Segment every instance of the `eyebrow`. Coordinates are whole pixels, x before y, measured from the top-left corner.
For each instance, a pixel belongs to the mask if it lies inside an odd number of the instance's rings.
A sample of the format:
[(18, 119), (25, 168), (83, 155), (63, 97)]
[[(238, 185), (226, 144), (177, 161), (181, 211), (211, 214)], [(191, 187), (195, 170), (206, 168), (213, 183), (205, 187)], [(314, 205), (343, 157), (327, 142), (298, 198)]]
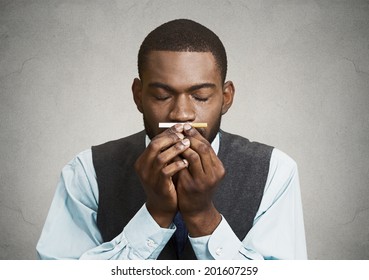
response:
[[(148, 84), (148, 86), (152, 88), (160, 88), (172, 93), (177, 93), (177, 90), (176, 90), (172, 87), (166, 84), (158, 82), (153, 82)], [(196, 84), (191, 86), (184, 91), (187, 92), (191, 92), (205, 88), (215, 88), (216, 86), (215, 84), (211, 83), (199, 83), (201, 84)]]

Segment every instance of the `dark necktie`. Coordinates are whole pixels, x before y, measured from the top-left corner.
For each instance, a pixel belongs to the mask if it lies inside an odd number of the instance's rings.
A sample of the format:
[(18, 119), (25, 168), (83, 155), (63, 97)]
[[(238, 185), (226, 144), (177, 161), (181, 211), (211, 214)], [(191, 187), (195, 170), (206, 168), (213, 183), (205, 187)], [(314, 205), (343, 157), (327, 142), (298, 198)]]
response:
[(176, 243), (176, 248), (178, 257), (180, 257), (183, 252), (185, 246), (187, 241), (188, 233), (184, 222), (180, 213), (178, 211), (174, 218), (173, 222), (176, 226), (177, 228), (174, 235)]

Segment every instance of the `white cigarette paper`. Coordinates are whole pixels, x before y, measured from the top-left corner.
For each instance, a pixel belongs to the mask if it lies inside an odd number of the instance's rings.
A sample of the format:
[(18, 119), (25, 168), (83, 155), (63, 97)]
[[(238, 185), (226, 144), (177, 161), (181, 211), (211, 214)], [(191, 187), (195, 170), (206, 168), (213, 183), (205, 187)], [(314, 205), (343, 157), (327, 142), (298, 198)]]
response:
[[(160, 122), (159, 124), (159, 128), (169, 128), (177, 124), (185, 124), (187, 123), (182, 123), (168, 122)], [(195, 128), (205, 128), (207, 127), (207, 123), (188, 123), (190, 125)]]

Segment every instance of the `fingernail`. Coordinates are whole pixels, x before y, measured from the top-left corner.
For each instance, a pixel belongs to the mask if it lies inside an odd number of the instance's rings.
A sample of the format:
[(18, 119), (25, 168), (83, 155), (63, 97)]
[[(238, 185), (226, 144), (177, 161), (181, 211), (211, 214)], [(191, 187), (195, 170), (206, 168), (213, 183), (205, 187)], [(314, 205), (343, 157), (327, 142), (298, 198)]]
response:
[(176, 131), (178, 132), (182, 132), (183, 130), (183, 124), (177, 124), (174, 126)]
[(184, 130), (189, 130), (193, 127), (191, 125), (186, 123), (185, 125), (184, 123)]
[(187, 137), (186, 139), (183, 139), (182, 142), (183, 145), (188, 146), (190, 145), (190, 141)]
[(186, 167), (188, 167), (188, 161), (186, 159), (182, 159), (183, 162)]

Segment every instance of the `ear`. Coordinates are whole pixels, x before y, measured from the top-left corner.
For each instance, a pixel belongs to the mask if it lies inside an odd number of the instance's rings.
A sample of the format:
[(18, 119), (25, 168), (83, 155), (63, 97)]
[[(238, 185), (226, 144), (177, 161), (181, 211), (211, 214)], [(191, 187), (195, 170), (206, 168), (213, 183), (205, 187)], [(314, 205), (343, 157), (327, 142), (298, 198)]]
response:
[(133, 98), (138, 110), (142, 113), (143, 113), (142, 98), (142, 83), (140, 79), (136, 78), (135, 78), (133, 82), (132, 87)]
[(223, 89), (223, 98), (222, 111), (222, 115), (224, 115), (232, 105), (235, 92), (235, 88), (233, 83), (232, 81), (228, 81), (224, 84)]

